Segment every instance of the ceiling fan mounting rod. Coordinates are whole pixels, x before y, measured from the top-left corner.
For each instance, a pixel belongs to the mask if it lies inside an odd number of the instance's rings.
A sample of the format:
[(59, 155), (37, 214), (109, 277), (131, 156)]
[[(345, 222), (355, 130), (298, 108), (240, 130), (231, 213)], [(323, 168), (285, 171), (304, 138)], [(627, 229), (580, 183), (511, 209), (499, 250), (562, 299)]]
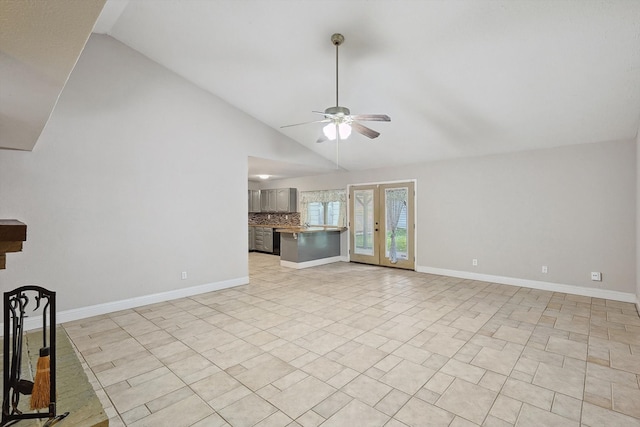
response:
[(339, 57), (338, 53), (339, 47), (344, 41), (344, 37), (342, 34), (336, 33), (331, 36), (331, 40), (334, 45), (335, 45), (336, 49), (336, 107), (340, 106), (339, 105), (338, 91), (339, 87), (338, 70), (338, 57)]

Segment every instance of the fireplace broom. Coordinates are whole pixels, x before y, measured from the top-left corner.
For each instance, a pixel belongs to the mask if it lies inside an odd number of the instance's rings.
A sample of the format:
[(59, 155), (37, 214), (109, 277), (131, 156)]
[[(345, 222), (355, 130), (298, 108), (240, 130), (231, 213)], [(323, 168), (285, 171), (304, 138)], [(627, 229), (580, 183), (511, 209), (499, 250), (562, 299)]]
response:
[(38, 409), (47, 408), (50, 403), (50, 349), (46, 346), (40, 349), (39, 354), (34, 381), (33, 390), (31, 396), (30, 405), (31, 409)]
[[(42, 316), (42, 333), (43, 345), (39, 352), (39, 356), (34, 377), (34, 383), (30, 401), (30, 407), (32, 410), (37, 409), (41, 409), (49, 407), (51, 400), (51, 379), (50, 358), (51, 350), (47, 343), (47, 307), (49, 307), (49, 316), (51, 316), (51, 309), (49, 300), (43, 309)], [(37, 304), (36, 309), (40, 304), (40, 298), (37, 298)], [(54, 328), (56, 324), (51, 324), (49, 328)]]

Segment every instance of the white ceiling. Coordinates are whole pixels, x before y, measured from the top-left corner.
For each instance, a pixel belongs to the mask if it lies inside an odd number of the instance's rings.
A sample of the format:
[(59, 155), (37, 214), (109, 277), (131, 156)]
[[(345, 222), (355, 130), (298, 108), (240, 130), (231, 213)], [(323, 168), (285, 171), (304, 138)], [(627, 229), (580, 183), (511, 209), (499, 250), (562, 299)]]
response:
[(284, 125), (319, 119), (312, 111), (335, 105), (335, 49), (329, 39), (335, 31), (344, 34), (346, 40), (340, 49), (340, 103), (355, 113), (384, 113), (391, 116), (391, 123), (367, 122), (382, 135), (373, 141), (356, 134), (340, 144), (340, 165), (349, 171), (443, 159), (584, 143), (633, 139), (640, 124), (640, 0), (519, 1), (313, 0), (108, 0), (94, 31), (110, 35), (332, 161), (336, 158), (335, 142), (316, 144), (322, 125), (316, 124), (280, 129)]

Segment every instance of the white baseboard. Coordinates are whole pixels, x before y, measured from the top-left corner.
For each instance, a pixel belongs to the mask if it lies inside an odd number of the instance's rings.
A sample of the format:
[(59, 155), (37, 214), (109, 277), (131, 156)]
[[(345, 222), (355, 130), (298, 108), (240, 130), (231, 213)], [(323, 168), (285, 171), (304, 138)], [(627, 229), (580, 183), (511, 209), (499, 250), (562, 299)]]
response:
[[(58, 312), (56, 318), (58, 324), (147, 305), (244, 285), (249, 283), (249, 277), (241, 277), (239, 278), (154, 294)], [(640, 300), (635, 294), (609, 290), (589, 288), (571, 285), (491, 275), (429, 267), (419, 266), (415, 268), (417, 272), (461, 278), (550, 291), (635, 303), (639, 314), (640, 312)], [(280, 261), (281, 266), (297, 269), (312, 267), (337, 262), (349, 262), (347, 256), (338, 256), (300, 263)], [(25, 318), (24, 330), (39, 329), (42, 325), (42, 316)], [(0, 322), (0, 337), (4, 331), (3, 324)]]
[(336, 256), (334, 257), (322, 258), (320, 259), (304, 262), (297, 263), (295, 262), (281, 260), (280, 265), (284, 267), (296, 269), (301, 269), (323, 265), (332, 263), (337, 262), (347, 262), (346, 257), (340, 256)]
[(462, 271), (452, 270), (422, 266), (415, 269), (419, 272), (461, 278), (508, 285), (551, 291), (612, 300), (639, 304), (635, 294), (603, 289), (590, 288), (578, 286), (533, 280), (499, 276)]
[[(56, 312), (56, 323), (59, 324), (133, 308), (205, 293), (229, 288), (247, 284), (249, 283), (249, 276), (229, 280), (206, 284), (180, 289), (121, 300), (63, 311)], [(42, 316), (26, 318), (24, 324), (24, 330), (30, 330), (37, 329), (42, 327)], [(2, 336), (4, 331), (3, 324), (0, 324), (0, 336)]]

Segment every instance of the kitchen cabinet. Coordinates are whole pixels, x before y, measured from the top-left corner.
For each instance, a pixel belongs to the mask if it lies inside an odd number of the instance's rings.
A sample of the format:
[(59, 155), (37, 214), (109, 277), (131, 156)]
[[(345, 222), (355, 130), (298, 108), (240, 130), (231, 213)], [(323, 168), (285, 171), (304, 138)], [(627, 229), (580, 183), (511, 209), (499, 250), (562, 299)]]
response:
[(280, 212), (284, 213), (293, 212), (297, 212), (297, 188), (283, 188), (281, 189), (270, 189), (260, 190), (259, 200), (260, 198), (260, 212)]
[(263, 234), (263, 252), (272, 253), (273, 253), (273, 229), (271, 228), (262, 228)]
[(256, 250), (255, 243), (255, 227), (248, 227), (248, 251), (252, 251)]
[(276, 212), (277, 208), (276, 209), (277, 189), (269, 189), (267, 190), (260, 190), (260, 206), (261, 212)]
[(261, 212), (260, 190), (248, 190), (248, 212), (251, 213)]
[(297, 192), (296, 188), (283, 188), (281, 189), (276, 189), (276, 212), (297, 212)]
[(264, 246), (264, 241), (263, 228), (261, 227), (253, 227), (254, 231), (254, 250), (258, 251), (262, 251)]
[(253, 239), (253, 248), (252, 250), (270, 253), (273, 253), (273, 228), (269, 227), (250, 227), (249, 235), (250, 234), (249, 238), (250, 242), (249, 246), (251, 250), (251, 242)]

